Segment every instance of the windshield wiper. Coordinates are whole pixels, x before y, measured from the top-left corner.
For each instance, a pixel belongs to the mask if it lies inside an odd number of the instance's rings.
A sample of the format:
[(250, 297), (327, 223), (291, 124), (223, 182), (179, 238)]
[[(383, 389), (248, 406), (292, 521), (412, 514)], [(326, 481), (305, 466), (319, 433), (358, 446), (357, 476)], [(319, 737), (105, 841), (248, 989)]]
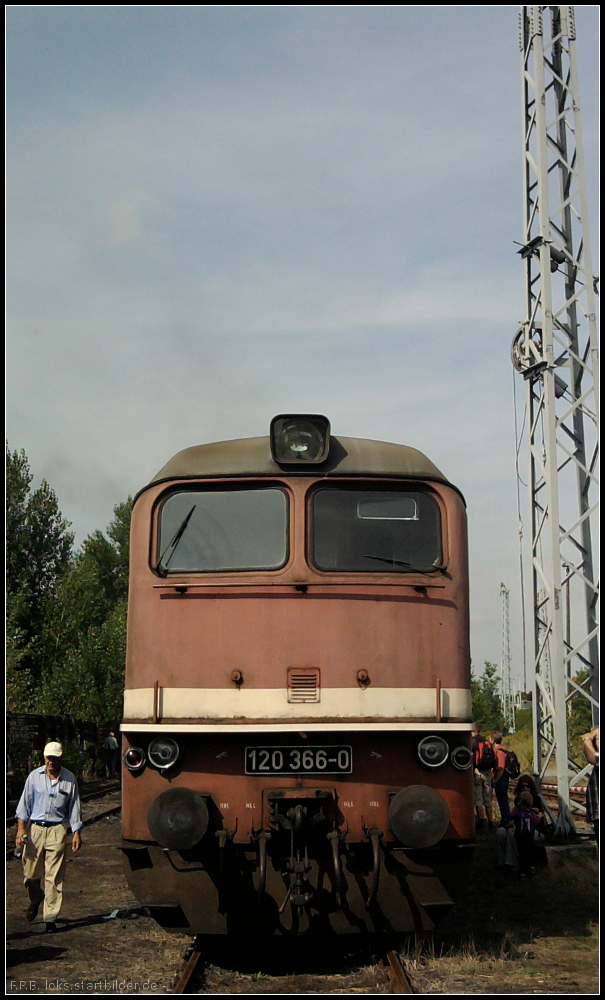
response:
[(410, 567), (411, 563), (405, 561), (389, 558), (371, 555), (364, 555), (364, 557), (372, 560), (384, 562), (388, 564), (394, 565), (398, 565)]
[[(180, 525), (172, 539), (166, 547), (164, 551), (161, 555), (154, 569), (161, 576), (166, 576), (169, 564), (173, 557), (195, 509), (196, 505), (193, 506)], [(165, 565), (163, 564), (163, 560), (166, 553), (172, 547), (172, 551)]]

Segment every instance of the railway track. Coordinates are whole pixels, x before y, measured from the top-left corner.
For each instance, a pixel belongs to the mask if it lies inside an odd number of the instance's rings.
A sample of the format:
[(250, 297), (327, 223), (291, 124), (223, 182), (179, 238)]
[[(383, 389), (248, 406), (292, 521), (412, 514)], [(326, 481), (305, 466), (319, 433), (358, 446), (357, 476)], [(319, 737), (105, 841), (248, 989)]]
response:
[[(543, 798), (546, 805), (556, 813), (558, 810), (558, 793), (556, 788), (549, 787), (545, 788), (543, 786), (541, 792)], [(581, 808), (575, 811), (583, 814), (586, 800), (585, 789), (579, 790), (570, 789), (570, 801), (572, 810), (576, 805)]]
[[(200, 972), (203, 967), (203, 936), (197, 936), (193, 941), (191, 948), (184, 957), (182, 970), (176, 976), (176, 983), (171, 992), (175, 994), (183, 994), (189, 992), (188, 987), (194, 974)], [(387, 950), (381, 964), (387, 973), (392, 985), (391, 994), (414, 994), (414, 989), (398, 954), (393, 950)]]
[(393, 984), (392, 994), (413, 994), (414, 992), (411, 982), (397, 953), (390, 949), (386, 954), (386, 961), (388, 962), (389, 974)]
[(202, 956), (202, 952), (201, 937), (194, 938), (191, 951), (185, 958), (184, 966), (172, 991), (173, 994), (182, 994), (186, 992), (190, 980), (197, 967)]

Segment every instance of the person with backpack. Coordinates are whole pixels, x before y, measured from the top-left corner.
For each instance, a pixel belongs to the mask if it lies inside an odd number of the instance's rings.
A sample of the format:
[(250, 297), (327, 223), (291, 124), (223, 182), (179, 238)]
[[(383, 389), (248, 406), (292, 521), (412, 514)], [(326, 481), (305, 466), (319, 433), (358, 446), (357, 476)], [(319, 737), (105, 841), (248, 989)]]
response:
[[(519, 866), (519, 856), (516, 835), (516, 831), (511, 810), (511, 814), (508, 824), (497, 829), (497, 855), (498, 867), (504, 874), (509, 874)], [(517, 780), (513, 795), (516, 804), (523, 793), (528, 793), (531, 797), (531, 808), (540, 820), (537, 824), (533, 823), (534, 829), (534, 839), (536, 843), (543, 841), (546, 827), (541, 799), (534, 780), (529, 774), (521, 774)], [(514, 761), (508, 763), (508, 769), (512, 779), (519, 765), (515, 754)], [(512, 751), (508, 751), (509, 756)]]
[[(507, 751), (503, 744), (503, 734), (497, 731), (491, 733), (491, 740), (496, 759), (496, 764), (492, 772), (494, 789), (500, 812), (501, 820), (501, 826), (505, 826), (510, 816), (510, 807), (508, 797), (509, 785), (511, 777), (518, 777), (519, 772), (517, 759), (515, 753)], [(512, 773), (517, 768), (516, 776)]]
[(542, 814), (533, 804), (533, 797), (531, 791), (525, 789), (514, 799), (514, 807), (510, 813), (509, 824), (514, 830), (519, 862), (519, 873), (522, 877), (528, 875), (535, 875), (536, 871), (535, 862), (535, 836), (543, 820)]
[(472, 733), (471, 747), (474, 757), (474, 796), (476, 819), (476, 830), (482, 829), (487, 821), (490, 829), (494, 828), (492, 803), (493, 801), (492, 772), (496, 764), (496, 757), (490, 742), (480, 731), (480, 723), (474, 721)]

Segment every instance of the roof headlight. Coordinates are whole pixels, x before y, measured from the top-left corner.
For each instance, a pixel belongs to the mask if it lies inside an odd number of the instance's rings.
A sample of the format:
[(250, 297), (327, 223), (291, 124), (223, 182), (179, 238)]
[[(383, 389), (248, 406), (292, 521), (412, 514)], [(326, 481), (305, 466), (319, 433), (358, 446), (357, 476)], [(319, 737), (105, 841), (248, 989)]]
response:
[(277, 464), (315, 464), (323, 462), (327, 457), (329, 448), (330, 422), (326, 417), (319, 415), (285, 415), (274, 416), (270, 429), (270, 437), (272, 456)]
[(446, 741), (441, 737), (436, 735), (432, 735), (421, 740), (418, 746), (418, 755), (422, 763), (429, 767), (438, 767), (443, 765), (447, 761), (449, 753), (449, 747)]
[(148, 748), (148, 755), (150, 763), (155, 767), (161, 770), (171, 767), (176, 761), (179, 755), (179, 748), (177, 744), (173, 739), (166, 737), (158, 737), (151, 742)]

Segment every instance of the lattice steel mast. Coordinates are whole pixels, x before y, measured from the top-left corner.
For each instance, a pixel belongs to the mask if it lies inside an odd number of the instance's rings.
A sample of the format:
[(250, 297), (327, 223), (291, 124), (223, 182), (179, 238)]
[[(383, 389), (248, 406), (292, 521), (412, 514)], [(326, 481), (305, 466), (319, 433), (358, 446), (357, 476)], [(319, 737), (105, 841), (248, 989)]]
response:
[(590, 703), (595, 724), (598, 719), (598, 663), (597, 588), (593, 564), (593, 540), (596, 536), (596, 473), (598, 454), (598, 362), (594, 280), (592, 274), (576, 64), (574, 6), (524, 6), (520, 8), (523, 98), (524, 230), (521, 254), (525, 264), (526, 317), (512, 344), (513, 363), (525, 380), (530, 513), (526, 583), (528, 598), (528, 669), (533, 678), (534, 770), (541, 780), (555, 759), (559, 799), (558, 833), (573, 833), (569, 787), (584, 768), (584, 761), (570, 759), (568, 748), (568, 719), (573, 706)]
[(502, 647), (501, 670), (501, 700), (505, 727), (510, 734), (515, 732), (515, 704), (513, 695), (511, 671), (510, 636), (509, 596), (509, 592), (504, 583), (501, 583), (500, 593), (502, 600)]

